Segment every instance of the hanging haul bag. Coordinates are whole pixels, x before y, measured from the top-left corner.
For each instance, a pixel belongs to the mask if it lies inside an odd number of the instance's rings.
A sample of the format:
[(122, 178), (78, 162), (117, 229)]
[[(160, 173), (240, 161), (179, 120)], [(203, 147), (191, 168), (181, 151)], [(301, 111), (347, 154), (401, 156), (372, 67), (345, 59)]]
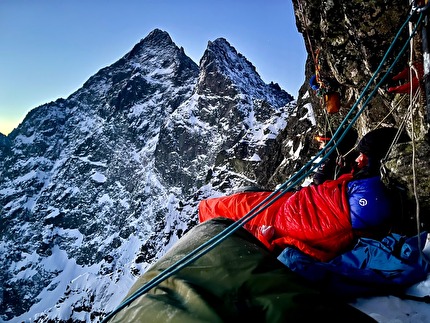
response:
[(329, 92), (325, 94), (324, 95), (324, 101), (326, 108), (327, 112), (330, 114), (336, 113), (339, 111), (340, 107), (340, 97), (339, 93), (335, 92)]

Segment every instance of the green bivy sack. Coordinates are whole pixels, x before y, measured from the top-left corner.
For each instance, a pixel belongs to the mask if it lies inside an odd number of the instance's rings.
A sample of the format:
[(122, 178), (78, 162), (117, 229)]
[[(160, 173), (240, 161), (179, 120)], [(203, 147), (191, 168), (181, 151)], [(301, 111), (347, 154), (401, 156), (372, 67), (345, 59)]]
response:
[[(213, 249), (209, 251), (190, 264), (162, 282), (147, 293), (137, 298), (129, 305), (113, 316), (110, 322), (185, 322), (238, 322), (243, 320), (253, 322), (318, 322), (322, 321), (333, 322), (376, 322), (367, 315), (333, 296), (324, 294), (316, 289), (309, 283), (281, 263), (252, 235), (241, 227)], [(141, 276), (131, 288), (126, 299), (142, 286), (189, 253), (234, 223), (230, 220), (219, 218), (200, 223), (185, 235), (162, 257)]]

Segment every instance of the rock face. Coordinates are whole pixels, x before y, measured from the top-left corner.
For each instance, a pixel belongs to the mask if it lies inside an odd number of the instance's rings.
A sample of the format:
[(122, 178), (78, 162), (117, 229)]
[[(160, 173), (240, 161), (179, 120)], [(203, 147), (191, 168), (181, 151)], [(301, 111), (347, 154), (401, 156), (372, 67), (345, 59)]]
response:
[[(409, 233), (416, 232), (416, 195), (421, 210), (419, 215), (421, 228), (428, 230), (430, 221), (429, 163), (429, 124), (426, 120), (425, 95), (423, 80), (420, 88), (412, 98), (408, 94), (388, 92), (388, 88), (399, 84), (391, 78), (408, 66), (411, 60), (417, 68), (423, 61), (422, 52), (421, 26), (410, 44), (406, 41), (409, 35), (407, 20), (411, 10), (405, 1), (393, 1), (388, 3), (384, 1), (309, 1), (293, 0), (297, 27), (303, 35), (308, 53), (306, 68), (306, 80), (311, 80), (312, 75), (318, 75), (323, 82), (318, 91), (313, 90), (307, 81), (301, 88), (297, 104), (297, 113), (289, 118), (288, 124), (295, 127), (287, 127), (277, 139), (282, 141), (281, 147), (282, 161), (269, 182), (273, 185), (284, 181), (306, 163), (309, 157), (316, 154), (317, 148), (313, 138), (316, 134), (326, 132), (329, 127), (335, 130), (348, 115), (348, 122), (357, 130), (360, 137), (376, 127), (385, 126), (403, 127), (413, 140), (410, 144), (395, 146), (389, 156), (386, 165), (391, 180), (406, 191), (405, 209)], [(328, 93), (332, 91), (340, 94), (340, 109), (338, 113), (327, 113), (322, 93)], [(420, 15), (416, 12), (410, 20), (413, 28)], [(310, 114), (315, 115), (315, 123), (309, 118), (303, 118)], [(402, 46), (406, 46), (406, 50), (401, 54)], [(386, 54), (391, 45), (392, 51)], [(397, 63), (392, 66), (398, 56)], [(401, 80), (402, 84), (408, 80)]]
[[(225, 165), (231, 157), (240, 161), (241, 169), (234, 169), (241, 174), (246, 169), (253, 174), (246, 174), (253, 181), (261, 181), (253, 168), (246, 166), (248, 159), (252, 163), (252, 156), (257, 155), (266, 156), (270, 145), (263, 144), (268, 140), (263, 137), (262, 148), (259, 147), (257, 142), (251, 142), (256, 137), (255, 133), (261, 132), (262, 136), (275, 138), (279, 129), (275, 129), (274, 133), (270, 131), (270, 126), (276, 126), (276, 121), (286, 109), (286, 105), (293, 100), (292, 96), (273, 84), (266, 85), (258, 75), (253, 65), (249, 62), (223, 39), (218, 39), (209, 43), (200, 64), (200, 75), (193, 95), (173, 113), (169, 117), (167, 121), (160, 131), (159, 143), (155, 149), (156, 168), (163, 178), (167, 185), (180, 187), (190, 193), (194, 192), (206, 183), (211, 174), (212, 170), (208, 165)], [(196, 174), (206, 174), (203, 178), (196, 180)]]

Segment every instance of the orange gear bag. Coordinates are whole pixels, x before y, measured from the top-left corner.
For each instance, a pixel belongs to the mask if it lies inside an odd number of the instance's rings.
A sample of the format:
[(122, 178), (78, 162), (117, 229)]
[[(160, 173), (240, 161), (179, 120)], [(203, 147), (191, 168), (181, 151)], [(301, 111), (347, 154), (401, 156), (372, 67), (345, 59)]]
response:
[(324, 95), (324, 102), (326, 106), (326, 109), (329, 114), (337, 113), (339, 111), (340, 107), (340, 96), (338, 92), (329, 92), (325, 94)]

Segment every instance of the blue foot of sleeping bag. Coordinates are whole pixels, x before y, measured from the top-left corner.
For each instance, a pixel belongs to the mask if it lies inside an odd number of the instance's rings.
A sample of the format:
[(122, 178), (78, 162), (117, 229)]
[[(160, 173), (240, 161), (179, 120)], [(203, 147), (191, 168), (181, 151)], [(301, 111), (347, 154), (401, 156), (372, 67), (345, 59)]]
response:
[(392, 233), (380, 241), (361, 237), (353, 249), (328, 262), (320, 262), (291, 247), (284, 248), (278, 259), (293, 271), (327, 291), (345, 297), (358, 297), (401, 293), (407, 288), (416, 283), (425, 280), (430, 272), (430, 268), (428, 260), (422, 258), (422, 250), (426, 241), (427, 232), (422, 232), (419, 237), (422, 245), (418, 246), (418, 236), (407, 238), (398, 234)]

